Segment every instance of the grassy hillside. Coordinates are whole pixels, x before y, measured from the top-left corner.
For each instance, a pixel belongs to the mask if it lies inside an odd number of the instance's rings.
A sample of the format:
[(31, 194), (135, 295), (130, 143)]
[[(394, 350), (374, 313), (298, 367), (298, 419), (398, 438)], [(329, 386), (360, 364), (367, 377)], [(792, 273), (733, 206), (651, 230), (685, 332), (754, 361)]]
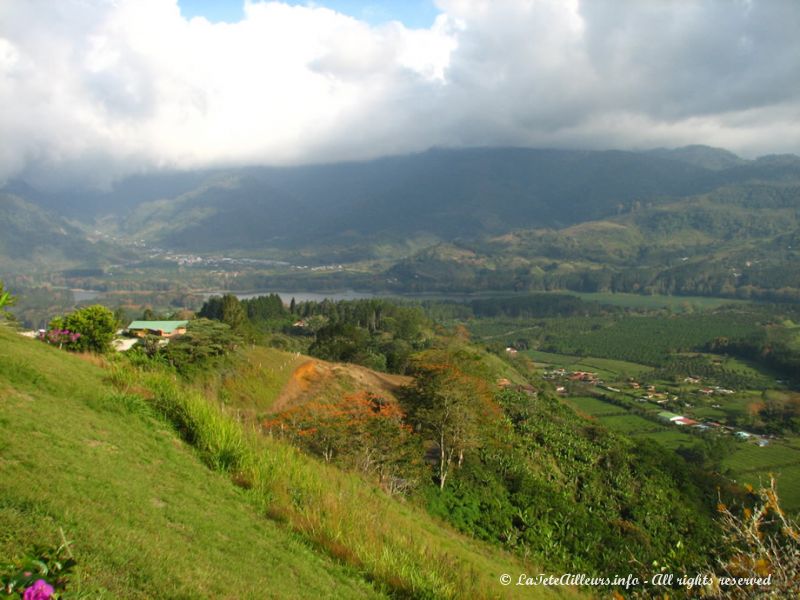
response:
[(148, 409), (136, 396), (120, 394), (105, 382), (106, 372), (80, 359), (19, 337), (0, 325), (0, 466), (4, 475), (0, 493), (0, 556), (12, 560), (21, 558), (37, 545), (58, 546), (59, 528), (63, 528), (81, 569), (81, 590), (93, 598), (106, 593), (115, 597), (143, 598), (218, 597), (291, 597), (326, 594), (333, 590), (341, 597), (372, 597), (381, 595), (358, 574), (313, 550), (296, 535), (260, 515), (228, 479), (204, 467), (190, 446), (181, 441), (167, 424), (150, 416)]
[[(15, 560), (32, 551), (35, 544), (57, 546), (59, 526), (71, 541), (80, 569), (80, 589), (90, 596), (139, 597), (351, 597), (389, 594), (419, 597), (501, 597), (515, 592), (498, 584), (500, 573), (541, 572), (538, 568), (452, 531), (412, 506), (395, 501), (361, 479), (315, 461), (279, 441), (251, 434), (223, 410), (164, 374), (118, 366), (108, 369), (24, 338), (0, 326), (0, 463), (4, 475), (0, 495), (0, 555)], [(537, 588), (531, 597), (573, 596), (571, 589)]]

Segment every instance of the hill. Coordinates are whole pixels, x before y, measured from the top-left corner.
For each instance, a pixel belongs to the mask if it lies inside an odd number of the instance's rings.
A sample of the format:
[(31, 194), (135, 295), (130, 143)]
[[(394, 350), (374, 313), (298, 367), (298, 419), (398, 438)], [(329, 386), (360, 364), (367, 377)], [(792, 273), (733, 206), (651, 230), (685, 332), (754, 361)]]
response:
[(0, 409), (0, 462), (4, 474), (0, 503), (0, 553), (6, 560), (18, 559), (38, 545), (57, 548), (59, 527), (65, 531), (82, 571), (81, 591), (95, 597), (102, 595), (133, 598), (182, 597), (296, 597), (295, 589), (324, 595), (334, 590), (343, 597), (375, 597), (381, 594), (354, 573), (308, 547), (301, 539), (261, 516), (224, 477), (206, 469), (190, 446), (180, 441), (168, 425), (150, 416), (141, 400), (117, 392), (107, 384), (107, 372), (79, 358), (18, 337), (0, 325), (0, 387), (3, 399)]
[[(37, 551), (36, 546), (58, 547), (60, 527), (69, 539), (81, 573), (71, 589), (89, 595), (139, 598), (178, 597), (370, 597), (384, 594), (435, 597), (496, 597), (505, 594), (496, 579), (502, 572), (540, 572), (516, 558), (457, 534), (413, 507), (393, 500), (361, 480), (303, 456), (281, 442), (261, 436), (252, 437), (224, 412), (169, 377), (117, 367), (111, 368), (21, 337), (0, 326), (0, 458), (4, 481), (0, 494), (0, 553), (13, 562)], [(570, 589), (537, 589), (537, 597), (572, 596)]]
[(90, 241), (83, 230), (62, 218), (12, 194), (0, 193), (0, 271), (7, 273), (39, 268), (45, 268), (52, 271), (79, 265), (84, 268), (90, 268), (106, 264), (115, 258), (119, 259), (124, 254), (118, 249), (103, 241)]
[(559, 229), (516, 229), (503, 235), (454, 242), (429, 248), (398, 262), (383, 275), (384, 280), (393, 281), (395, 289), (421, 291), (498, 289), (521, 290), (568, 289), (585, 292), (624, 292), (757, 297), (791, 300), (800, 298), (800, 274), (797, 270), (800, 197), (800, 183), (791, 181), (741, 183), (724, 186), (705, 194), (659, 203), (633, 203), (613, 217), (581, 223)]

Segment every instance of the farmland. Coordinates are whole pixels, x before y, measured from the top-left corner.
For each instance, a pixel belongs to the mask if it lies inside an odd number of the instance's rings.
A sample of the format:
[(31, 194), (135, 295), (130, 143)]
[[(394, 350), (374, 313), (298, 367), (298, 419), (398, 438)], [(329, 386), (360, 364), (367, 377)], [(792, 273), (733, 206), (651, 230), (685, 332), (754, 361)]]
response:
[[(725, 398), (708, 402), (721, 402), (725, 409), (704, 405), (687, 407), (684, 402), (668, 401), (664, 404), (641, 401), (639, 391), (626, 387), (626, 381), (638, 366), (640, 376), (652, 373), (646, 366), (591, 357), (578, 357), (527, 351), (526, 355), (534, 359), (540, 368), (579, 372), (594, 368), (608, 385), (573, 384), (570, 391), (564, 390), (563, 401), (583, 417), (599, 423), (612, 430), (640, 439), (649, 439), (673, 450), (684, 452), (688, 449), (702, 447), (705, 442), (723, 435), (729, 439), (729, 452), (722, 461), (721, 468), (727, 475), (741, 483), (756, 485), (767, 480), (770, 474), (776, 474), (785, 508), (795, 511), (800, 510), (800, 437), (791, 434), (770, 439), (764, 448), (756, 444), (757, 435), (747, 440), (739, 440), (729, 431), (725, 434), (712, 431), (702, 432), (696, 428), (678, 425), (659, 418), (658, 414), (665, 408), (694, 419), (736, 423), (744, 427), (748, 408), (764, 394), (757, 390), (741, 390)], [(673, 390), (684, 395), (690, 393), (688, 385)], [(671, 393), (656, 391), (655, 399), (661, 394), (672, 399)], [(662, 380), (654, 389), (668, 389)], [(612, 386), (618, 386), (619, 392), (608, 391)], [(754, 370), (751, 366), (743, 365), (747, 370)]]

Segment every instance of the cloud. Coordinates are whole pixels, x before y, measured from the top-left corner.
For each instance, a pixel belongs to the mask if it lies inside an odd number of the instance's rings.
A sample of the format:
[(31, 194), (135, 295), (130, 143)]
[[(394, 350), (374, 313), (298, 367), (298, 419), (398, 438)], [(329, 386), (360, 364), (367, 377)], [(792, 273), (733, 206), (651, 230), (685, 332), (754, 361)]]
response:
[(231, 24), (183, 18), (175, 0), (3, 0), (0, 11), (0, 180), (15, 176), (49, 184), (103, 184), (130, 173), (158, 169), (247, 164), (288, 164), (362, 158), (421, 150), (431, 146), (502, 145), (639, 148), (704, 142), (747, 154), (800, 151), (800, 41), (800, 5), (791, 0), (637, 2), (633, 0), (439, 0), (440, 14), (430, 29), (410, 29), (397, 22), (375, 26), (322, 7), (246, 1), (244, 20)]

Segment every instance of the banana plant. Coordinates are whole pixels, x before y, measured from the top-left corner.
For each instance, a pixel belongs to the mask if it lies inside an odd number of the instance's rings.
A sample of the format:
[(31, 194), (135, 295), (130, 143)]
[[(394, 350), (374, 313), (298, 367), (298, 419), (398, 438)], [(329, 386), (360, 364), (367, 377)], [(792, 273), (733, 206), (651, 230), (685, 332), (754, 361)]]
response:
[(10, 292), (4, 290), (4, 286), (2, 281), (0, 281), (0, 312), (4, 311), (7, 307), (11, 306), (16, 302), (16, 298), (10, 294)]

